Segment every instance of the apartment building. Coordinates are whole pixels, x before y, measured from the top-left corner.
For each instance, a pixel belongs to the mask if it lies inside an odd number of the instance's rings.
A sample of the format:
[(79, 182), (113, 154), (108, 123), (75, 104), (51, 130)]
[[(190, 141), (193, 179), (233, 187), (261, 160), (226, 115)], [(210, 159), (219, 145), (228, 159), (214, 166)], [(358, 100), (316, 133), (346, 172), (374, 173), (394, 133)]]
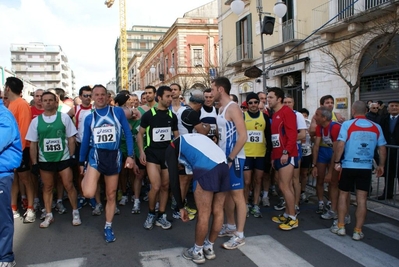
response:
[[(140, 64), (141, 60), (154, 46), (158, 41), (165, 33), (170, 27), (154, 26), (149, 26), (135, 25), (129, 30), (127, 30), (127, 56), (128, 66), (129, 74), (128, 72), (129, 91), (140, 90), (140, 83), (138, 79), (137, 72), (138, 65)], [(118, 38), (115, 45), (116, 83), (116, 89), (118, 93), (121, 89), (121, 76), (120, 55), (119, 38)], [(133, 62), (129, 62), (133, 59), (131, 58), (135, 58)]]
[(219, 36), (217, 16), (217, 2), (216, 0), (185, 13), (182, 18), (178, 18), (165, 34), (148, 53), (139, 66), (140, 76), (140, 83), (142, 87), (150, 84), (157, 87), (163, 84), (177, 83), (182, 86), (183, 93), (185, 92), (187, 97), (189, 91), (197, 89), (202, 90), (210, 86), (211, 79), (216, 76), (219, 63), (218, 55), (219, 43)]
[(33, 42), (25, 44), (11, 44), (11, 57), (12, 69), (16, 75), (26, 80), (28, 80), (38, 88), (46, 89), (58, 87), (64, 89), (70, 96), (74, 96), (77, 94), (75, 84), (75, 77), (73, 72), (68, 65), (68, 58), (59, 45), (47, 45), (42, 43)]
[[(249, 92), (267, 91), (268, 87), (278, 86), (295, 98), (296, 110), (306, 106), (313, 113), (318, 106), (320, 97), (329, 93), (336, 98), (335, 109), (344, 114), (346, 118), (350, 118), (350, 104), (356, 100), (381, 100), (386, 101), (399, 92), (399, 51), (398, 24), (399, 0), (314, 0), (310, 1), (292, 0), (284, 0), (288, 12), (280, 19), (273, 12), (274, 5), (282, 0), (269, 1), (263, 0), (252, 1), (244, 0), (243, 10), (238, 15), (232, 12), (231, 7), (232, 0), (218, 0), (219, 14), (220, 52), (221, 75), (227, 76), (232, 82), (232, 92), (238, 95), (243, 100)], [(276, 18), (272, 35), (263, 35), (264, 46), (261, 50), (261, 25), (265, 15)], [(264, 14), (259, 18), (259, 3), (262, 4)], [(266, 78), (264, 84), (261, 73), (264, 73)]]

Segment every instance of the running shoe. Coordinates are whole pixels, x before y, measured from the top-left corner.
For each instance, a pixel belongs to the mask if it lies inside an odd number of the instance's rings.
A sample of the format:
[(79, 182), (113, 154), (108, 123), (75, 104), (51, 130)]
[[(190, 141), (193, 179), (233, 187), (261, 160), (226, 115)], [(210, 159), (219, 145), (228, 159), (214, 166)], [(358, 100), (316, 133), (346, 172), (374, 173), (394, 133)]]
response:
[(45, 228), (49, 227), (50, 224), (54, 222), (54, 218), (53, 218), (52, 214), (46, 214), (44, 221), (41, 223), (40, 224), (40, 228)]
[(250, 211), (252, 208), (250, 204), (247, 204), (246, 207), (246, 216), (248, 219), (250, 212)]
[(56, 205), (57, 204), (55, 200), (53, 200), (52, 203), (52, 209), (55, 209)]
[(300, 199), (300, 203), (304, 203), (308, 202), (308, 200), (305, 192), (303, 192), (302, 194), (301, 192)]
[(143, 197), (143, 201), (148, 202), (149, 201), (148, 192), (147, 190), (145, 193), (145, 196)]
[(40, 200), (39, 202), (39, 200), (35, 200), (33, 206), (35, 212), (41, 210)]
[(158, 218), (155, 222), (155, 225), (160, 227), (165, 230), (168, 229), (170, 229), (172, 225), (167, 219), (167, 218), (166, 214), (164, 214)]
[(13, 212), (13, 218), (16, 219), (21, 217), (20, 213), (16, 210), (11, 211)]
[(205, 244), (203, 247), (203, 251), (206, 259), (211, 260), (216, 258), (216, 256), (212, 245), (206, 246)]
[(316, 211), (317, 214), (323, 214), (324, 212), (324, 203), (323, 202), (319, 202), (318, 207), (318, 209)]
[(134, 214), (140, 214), (141, 210), (140, 209), (140, 203), (139, 199), (135, 199), (134, 202), (133, 207), (131, 213)]
[(26, 213), (23, 215), (25, 216), (23, 222), (24, 223), (31, 223), (35, 222), (36, 216), (35, 211), (31, 209), (27, 209)]
[(329, 200), (326, 204), (325, 208), (326, 210), (330, 210), (331, 208), (331, 203)]
[(152, 229), (155, 221), (155, 214), (151, 214), (149, 213), (145, 222), (143, 226), (144, 226), (145, 229), (150, 230)]
[(364, 238), (364, 234), (361, 232), (354, 231), (353, 234), (352, 239), (356, 241), (358, 241)]
[(55, 209), (57, 211), (58, 211), (59, 214), (63, 214), (66, 213), (66, 209), (63, 204), (62, 202), (57, 202)]
[(280, 202), (276, 205), (275, 204), (274, 209), (279, 211), (285, 209), (285, 204), (286, 204), (284, 199), (282, 198), (280, 198)]
[(269, 207), (270, 206), (270, 202), (268, 197), (262, 197), (262, 205), (265, 207)]
[(331, 219), (337, 219), (338, 217), (337, 213), (330, 209), (328, 210), (323, 214), (321, 216), (322, 219), (330, 220)]
[(119, 208), (115, 206), (114, 216), (115, 215), (120, 215), (121, 213), (121, 212)]
[(272, 221), (279, 224), (284, 223), (286, 223), (284, 222), (288, 219), (282, 214), (280, 214), (280, 215), (272, 217)]
[(232, 229), (229, 229), (226, 224), (223, 224), (222, 228), (219, 233), (218, 236), (219, 237), (231, 236), (230, 237), (234, 236), (234, 234), (236, 230), (236, 228)]
[(104, 234), (105, 242), (110, 243), (115, 241), (116, 239), (113, 231), (111, 227), (105, 227), (104, 230)]
[(74, 211), (72, 215), (73, 215), (73, 219), (72, 222), (73, 226), (77, 226), (81, 225), (81, 221), (79, 211)]
[(230, 250), (235, 249), (244, 245), (245, 243), (245, 237), (241, 238), (234, 234), (228, 241), (222, 244), (222, 248), (223, 247)]
[(260, 207), (258, 205), (254, 205), (251, 210), (251, 214), (256, 218), (262, 218), (262, 215), (260, 211)]
[(197, 214), (197, 210), (193, 208), (191, 208), (187, 205), (186, 204), (184, 208), (186, 209), (189, 214), (196, 215)]
[(90, 198), (89, 200), (89, 204), (92, 209), (95, 209), (97, 204), (96, 199), (94, 198)]
[(10, 262), (0, 262), (0, 267), (15, 267), (16, 265), (15, 259), (14, 261)]
[(125, 206), (128, 201), (128, 197), (126, 196), (122, 196), (121, 200), (119, 202), (120, 207), (121, 206)]
[(44, 208), (40, 211), (42, 212), (40, 216), (40, 220), (44, 220), (46, 216), (46, 214), (47, 214), (45, 209)]
[(192, 260), (194, 263), (199, 264), (205, 263), (205, 259), (204, 254), (202, 250), (198, 252), (195, 252), (194, 246), (183, 251), (182, 255), (183, 257), (184, 258), (188, 260)]
[[(180, 211), (173, 211), (172, 215), (174, 219), (179, 219), (181, 218), (181, 214)], [(188, 213), (188, 217), (190, 221), (194, 219), (195, 219), (195, 215)]]
[(100, 216), (102, 212), (103, 208), (101, 203), (98, 203), (92, 211), (92, 216)]
[(279, 228), (282, 230), (291, 230), (298, 227), (298, 219), (293, 219), (290, 217), (288, 217), (285, 222), (279, 225)]
[(346, 235), (346, 232), (345, 227), (343, 227), (339, 228), (337, 224), (334, 223), (330, 228), (330, 232), (331, 232), (338, 235), (342, 236)]
[(87, 203), (86, 198), (80, 196), (79, 198), (78, 196), (78, 202), (77, 200), (78, 205), (78, 209), (82, 209), (81, 208), (87, 205)]

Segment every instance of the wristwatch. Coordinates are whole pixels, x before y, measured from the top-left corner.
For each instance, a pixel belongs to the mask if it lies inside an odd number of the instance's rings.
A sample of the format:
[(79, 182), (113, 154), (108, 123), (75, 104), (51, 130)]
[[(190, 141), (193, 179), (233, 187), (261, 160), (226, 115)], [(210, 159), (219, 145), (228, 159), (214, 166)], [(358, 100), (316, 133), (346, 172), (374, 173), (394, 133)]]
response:
[(287, 150), (283, 150), (282, 153), (284, 155), (288, 155), (288, 151)]
[(229, 157), (227, 157), (227, 163), (232, 163), (234, 160)]

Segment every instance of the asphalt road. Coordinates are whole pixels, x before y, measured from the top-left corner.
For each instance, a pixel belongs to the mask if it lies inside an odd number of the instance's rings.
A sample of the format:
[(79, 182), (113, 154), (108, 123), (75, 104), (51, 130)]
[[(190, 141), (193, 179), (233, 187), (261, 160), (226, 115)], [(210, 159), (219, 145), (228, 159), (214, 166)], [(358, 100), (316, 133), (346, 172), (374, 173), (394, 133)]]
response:
[[(24, 224), (18, 218), (15, 222), (14, 251), (16, 256), (17, 266), (32, 266), (37, 267), (56, 266), (60, 267), (95, 266), (147, 266), (151, 267), (166, 266), (194, 266), (197, 265), (181, 257), (182, 249), (193, 245), (195, 220), (187, 223), (173, 219), (169, 208), (168, 217), (174, 226), (168, 231), (155, 226), (152, 230), (146, 230), (142, 227), (147, 215), (147, 202), (142, 202), (142, 213), (137, 215), (131, 214), (132, 203), (121, 207), (121, 214), (114, 218), (113, 228), (117, 239), (114, 243), (106, 244), (103, 238), (104, 215), (93, 217), (89, 206), (85, 206), (81, 211), (82, 225), (77, 227), (71, 225), (72, 218), (69, 204), (67, 200), (63, 202), (69, 213), (60, 215), (54, 211), (55, 221), (48, 229), (39, 229), (40, 219), (31, 224)], [(205, 266), (253, 267), (257, 266), (399, 266), (399, 222), (372, 212), (368, 213), (364, 230), (365, 238), (361, 241), (352, 241), (351, 236), (354, 225), (355, 207), (351, 206), (352, 223), (347, 228), (347, 237), (340, 237), (328, 232), (333, 221), (321, 219), (315, 212), (316, 206), (312, 197), (309, 203), (302, 205), (299, 217), (299, 228), (286, 232), (279, 230), (277, 225), (271, 221), (271, 217), (279, 213), (272, 208), (261, 208), (263, 218), (248, 217), (245, 229), (246, 245), (236, 250), (224, 250), (220, 245), (229, 237), (219, 238), (215, 244), (216, 260), (206, 260)], [(278, 198), (271, 198), (272, 204), (277, 204)]]

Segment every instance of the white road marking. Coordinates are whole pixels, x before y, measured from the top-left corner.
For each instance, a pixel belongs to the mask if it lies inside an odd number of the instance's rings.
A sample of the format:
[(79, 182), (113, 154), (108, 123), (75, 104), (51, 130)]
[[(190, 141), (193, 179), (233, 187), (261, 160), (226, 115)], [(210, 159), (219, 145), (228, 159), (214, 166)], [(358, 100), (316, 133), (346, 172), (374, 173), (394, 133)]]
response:
[(86, 266), (87, 258), (76, 258), (72, 259), (57, 261), (45, 263), (29, 265), (26, 266), (29, 267), (79, 267)]
[(182, 253), (185, 248), (181, 247), (167, 249), (161, 250), (157, 250), (145, 252), (139, 252), (140, 256), (144, 258), (140, 260), (143, 267), (190, 267), (190, 266), (194, 267), (198, 266), (195, 263), (182, 257)]
[(395, 239), (399, 241), (399, 227), (391, 224), (389, 223), (377, 223), (375, 224), (369, 224), (363, 225), (366, 227), (385, 235), (391, 238)]
[(308, 267), (312, 265), (294, 253), (278, 242), (278, 241), (267, 235), (263, 235), (261, 236), (247, 237), (245, 245), (239, 248), (244, 254), (258, 266), (278, 267), (293, 266)]
[(329, 229), (321, 229), (317, 230), (305, 231), (306, 234), (332, 248), (340, 253), (357, 262), (365, 266), (372, 267), (379, 267), (383, 266), (386, 267), (390, 266), (395, 267), (399, 266), (399, 259), (392, 256), (372, 247), (361, 241), (353, 241), (350, 235), (343, 236), (339, 236), (335, 234), (331, 233)]

